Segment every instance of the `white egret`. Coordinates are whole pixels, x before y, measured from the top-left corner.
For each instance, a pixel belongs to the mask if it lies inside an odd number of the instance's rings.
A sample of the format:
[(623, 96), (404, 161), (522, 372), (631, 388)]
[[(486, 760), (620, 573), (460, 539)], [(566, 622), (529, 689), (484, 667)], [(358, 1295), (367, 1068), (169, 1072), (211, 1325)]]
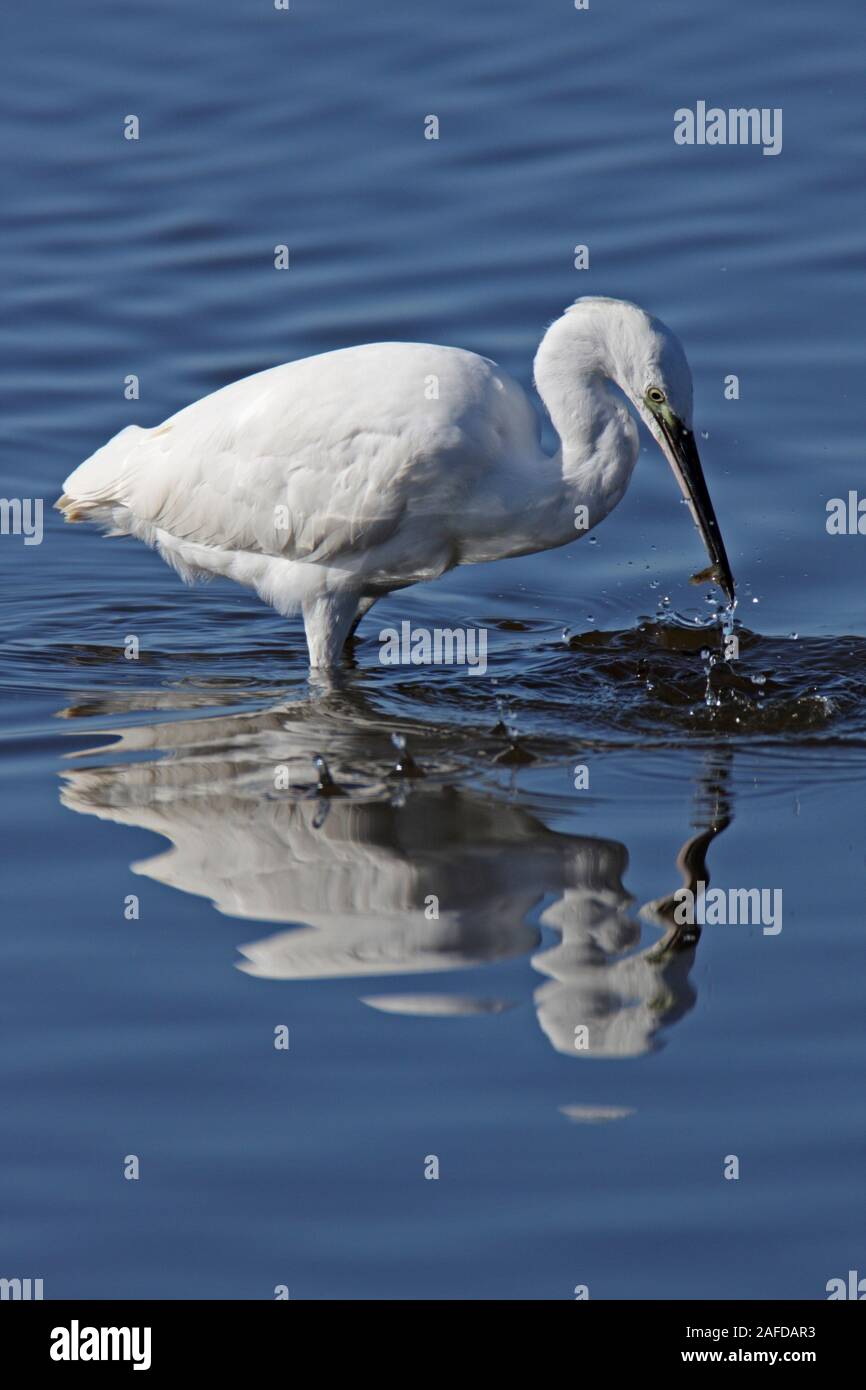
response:
[(666, 453), (712, 562), (700, 578), (717, 580), (732, 601), (735, 586), (692, 434), (692, 381), (684, 351), (672, 331), (631, 302), (589, 296), (576, 301), (546, 332), (534, 360), (535, 385), (561, 441), (555, 456), (541, 451), (537, 414), (523, 389), (494, 362), (462, 349), (415, 343), (376, 343), (342, 349), (278, 366), (233, 383), (181, 410), (154, 430), (129, 425), (69, 475), (57, 505), (70, 521), (91, 519), (148, 542), (187, 580), (220, 574), (252, 588), (282, 615), (302, 610), (312, 667), (334, 666), (350, 633), (375, 601), (389, 591), (437, 577), (453, 567), (555, 548), (586, 535), (623, 497), (640, 451), (635, 421), (611, 385), (619, 387)]

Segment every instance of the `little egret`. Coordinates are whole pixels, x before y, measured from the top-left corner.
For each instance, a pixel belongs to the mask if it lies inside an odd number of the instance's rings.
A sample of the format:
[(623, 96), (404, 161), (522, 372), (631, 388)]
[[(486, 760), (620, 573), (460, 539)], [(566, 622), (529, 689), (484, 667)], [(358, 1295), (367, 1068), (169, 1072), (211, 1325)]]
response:
[(252, 588), (281, 614), (303, 613), (311, 667), (332, 667), (361, 618), (382, 594), (441, 575), (453, 567), (547, 550), (578, 539), (601, 522), (625, 494), (640, 449), (636, 424), (612, 385), (631, 402), (670, 462), (712, 563), (698, 579), (714, 579), (733, 602), (734, 582), (692, 434), (692, 381), (684, 350), (671, 330), (631, 302), (587, 296), (576, 301), (545, 333), (534, 361), (535, 385), (561, 441), (555, 456), (542, 452), (537, 414), (523, 389), (492, 361), (462, 349), (415, 343), (374, 343), (338, 350), (277, 366), (231, 384), (181, 410), (155, 429), (128, 426), (70, 474), (57, 505), (68, 521), (93, 520), (148, 542), (187, 580), (219, 574)]

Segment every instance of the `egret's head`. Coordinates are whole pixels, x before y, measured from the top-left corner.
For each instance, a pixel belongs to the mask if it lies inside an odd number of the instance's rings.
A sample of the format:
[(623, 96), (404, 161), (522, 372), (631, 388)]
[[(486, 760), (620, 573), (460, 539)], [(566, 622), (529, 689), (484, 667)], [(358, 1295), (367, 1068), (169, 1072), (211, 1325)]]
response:
[(579, 322), (588, 342), (593, 341), (598, 351), (597, 366), (624, 391), (669, 462), (712, 562), (701, 577), (718, 582), (731, 602), (734, 597), (734, 581), (692, 433), (692, 377), (686, 357), (678, 338), (668, 327), (637, 306), (626, 301), (589, 297), (577, 300), (565, 317)]

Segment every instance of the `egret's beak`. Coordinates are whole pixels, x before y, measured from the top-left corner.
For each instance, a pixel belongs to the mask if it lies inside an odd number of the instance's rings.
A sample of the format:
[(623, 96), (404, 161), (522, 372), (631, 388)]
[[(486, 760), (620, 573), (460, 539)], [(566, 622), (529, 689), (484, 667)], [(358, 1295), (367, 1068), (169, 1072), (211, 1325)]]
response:
[(653, 412), (662, 435), (662, 448), (670, 464), (703, 541), (711, 562), (709, 567), (693, 578), (695, 582), (713, 581), (721, 585), (730, 603), (734, 602), (735, 584), (716, 516), (706, 483), (693, 434), (666, 404)]

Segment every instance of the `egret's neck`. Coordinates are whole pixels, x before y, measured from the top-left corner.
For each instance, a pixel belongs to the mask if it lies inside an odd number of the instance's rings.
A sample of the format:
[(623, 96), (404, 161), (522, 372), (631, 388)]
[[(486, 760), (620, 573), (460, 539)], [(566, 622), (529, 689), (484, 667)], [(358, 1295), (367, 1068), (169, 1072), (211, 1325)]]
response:
[[(571, 531), (570, 540), (583, 529), (576, 521), (585, 520), (587, 530), (596, 525), (619, 503), (626, 489), (638, 455), (638, 431), (630, 413), (612, 388), (617, 368), (606, 351), (604, 343), (576, 332), (566, 316), (552, 324), (540, 346), (534, 364), (535, 384), (560, 439), (560, 449), (556, 459), (562, 482), (561, 515), (558, 520)], [(586, 507), (586, 514), (575, 512), (576, 507)]]

